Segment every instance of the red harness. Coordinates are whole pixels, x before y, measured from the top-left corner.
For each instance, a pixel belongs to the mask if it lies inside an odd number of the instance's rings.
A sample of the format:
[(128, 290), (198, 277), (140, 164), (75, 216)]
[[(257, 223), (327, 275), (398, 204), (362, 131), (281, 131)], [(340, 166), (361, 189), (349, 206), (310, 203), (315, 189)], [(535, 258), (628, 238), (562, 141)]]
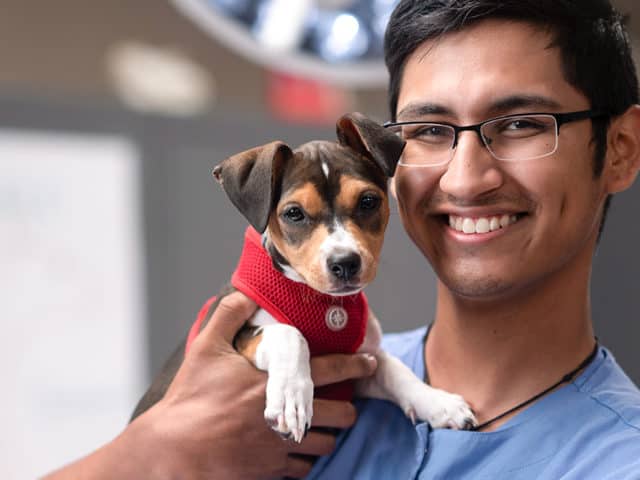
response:
[[(320, 293), (301, 283), (288, 279), (274, 267), (270, 256), (262, 246), (260, 234), (249, 226), (245, 233), (245, 240), (241, 257), (231, 280), (232, 285), (249, 297), (270, 314), (279, 322), (291, 325), (297, 328), (307, 340), (312, 356), (335, 353), (355, 353), (364, 340), (368, 315), (367, 297), (361, 292), (352, 296), (336, 297)], [(353, 396), (352, 382), (344, 382), (318, 389), (317, 394), (325, 398), (348, 400)], [(189, 333), (186, 350), (197, 335), (211, 305), (215, 300), (215, 296), (204, 305)]]

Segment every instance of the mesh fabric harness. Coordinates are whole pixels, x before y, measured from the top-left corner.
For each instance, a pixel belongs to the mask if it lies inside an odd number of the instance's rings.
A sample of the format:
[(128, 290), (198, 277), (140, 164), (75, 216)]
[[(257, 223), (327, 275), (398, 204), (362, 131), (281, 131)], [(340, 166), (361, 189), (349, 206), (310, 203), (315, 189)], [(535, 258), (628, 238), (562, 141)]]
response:
[[(355, 353), (364, 340), (368, 315), (368, 307), (366, 297), (362, 292), (351, 296), (336, 297), (320, 293), (304, 284), (290, 280), (274, 267), (271, 257), (262, 246), (261, 235), (250, 226), (246, 231), (242, 254), (231, 280), (233, 286), (256, 302), (259, 306), (268, 312), (279, 322), (291, 325), (297, 328), (307, 340), (312, 356), (335, 353)], [(350, 400), (353, 394), (353, 382), (343, 382), (338, 384), (318, 388), (315, 394), (324, 398)], [(197, 333), (213, 301), (211, 298), (201, 310), (189, 335), (187, 349)]]

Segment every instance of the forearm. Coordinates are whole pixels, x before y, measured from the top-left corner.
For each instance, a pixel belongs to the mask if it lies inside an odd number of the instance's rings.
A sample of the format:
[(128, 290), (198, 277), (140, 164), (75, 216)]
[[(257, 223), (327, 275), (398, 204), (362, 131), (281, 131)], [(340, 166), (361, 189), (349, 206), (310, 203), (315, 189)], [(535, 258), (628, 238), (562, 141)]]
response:
[[(238, 330), (255, 309), (254, 305), (237, 293), (224, 298), (206, 327), (195, 341), (163, 399), (137, 418), (115, 439), (86, 457), (47, 476), (42, 480), (140, 480), (171, 480), (177, 478), (200, 480), (220, 479), (231, 480), (253, 480), (286, 476), (300, 478), (306, 477), (312, 466), (311, 459), (331, 452), (335, 447), (335, 439), (332, 435), (311, 430), (302, 443), (285, 442), (269, 428), (264, 419), (266, 375), (256, 369), (233, 349), (232, 342)], [(371, 375), (376, 367), (375, 358), (361, 355), (333, 355), (311, 359), (311, 374), (315, 385), (320, 386)], [(355, 422), (356, 412), (351, 403), (316, 400), (313, 407), (314, 413), (312, 426), (325, 428), (347, 428)]]

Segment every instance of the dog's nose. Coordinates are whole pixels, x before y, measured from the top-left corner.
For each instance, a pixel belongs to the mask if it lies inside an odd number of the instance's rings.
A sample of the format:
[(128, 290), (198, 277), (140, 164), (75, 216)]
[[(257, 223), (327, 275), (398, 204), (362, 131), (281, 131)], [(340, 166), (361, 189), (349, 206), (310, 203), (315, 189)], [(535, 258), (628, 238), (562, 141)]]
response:
[(346, 255), (331, 257), (328, 261), (328, 269), (334, 277), (340, 280), (347, 281), (353, 278), (359, 273), (361, 266), (361, 260), (359, 255), (354, 253)]

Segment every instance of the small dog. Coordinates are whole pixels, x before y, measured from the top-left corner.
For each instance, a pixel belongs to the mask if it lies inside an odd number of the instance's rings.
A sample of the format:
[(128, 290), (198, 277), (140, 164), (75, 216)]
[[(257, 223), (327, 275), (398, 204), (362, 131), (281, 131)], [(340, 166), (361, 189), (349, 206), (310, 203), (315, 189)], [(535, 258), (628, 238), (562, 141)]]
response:
[[(396, 135), (360, 114), (354, 113), (342, 117), (337, 123), (338, 142), (312, 141), (292, 150), (282, 142), (275, 142), (229, 157), (214, 169), (214, 175), (232, 202), (249, 222), (242, 256), (230, 283), (257, 302), (261, 308), (235, 338), (235, 346), (252, 364), (268, 373), (264, 416), (269, 425), (282, 436), (301, 442), (311, 423), (314, 388), (310, 373), (310, 356), (319, 354), (365, 352), (376, 356), (378, 366), (374, 376), (355, 382), (355, 395), (389, 400), (399, 405), (412, 421), (425, 420), (434, 428), (469, 428), (477, 424), (472, 411), (461, 397), (428, 386), (400, 361), (380, 349), (381, 329), (378, 321), (369, 310), (362, 290), (375, 276), (389, 214), (387, 185), (404, 147), (404, 142)], [(162, 397), (182, 360), (184, 348), (180, 347), (137, 407), (134, 418)], [(189, 336), (187, 347), (217, 305), (211, 300), (203, 309)], [(337, 385), (321, 395), (349, 400), (354, 392), (349, 385)]]

